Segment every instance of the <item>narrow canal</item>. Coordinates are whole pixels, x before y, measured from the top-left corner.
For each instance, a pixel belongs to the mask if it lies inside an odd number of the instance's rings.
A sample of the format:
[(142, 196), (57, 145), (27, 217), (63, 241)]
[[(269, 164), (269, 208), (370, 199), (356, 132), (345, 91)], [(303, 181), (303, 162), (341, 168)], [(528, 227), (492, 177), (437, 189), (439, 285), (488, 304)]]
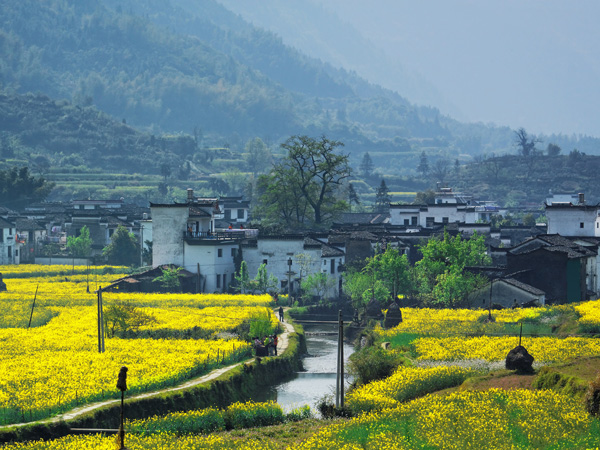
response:
[[(308, 405), (316, 412), (316, 403), (324, 396), (330, 394), (334, 397), (336, 382), (337, 352), (338, 344), (337, 324), (308, 324), (304, 326), (307, 349), (307, 353), (302, 360), (305, 371), (296, 373), (287, 378), (283, 379), (278, 384), (265, 387), (262, 393), (254, 397), (254, 401), (262, 401), (273, 400), (280, 404), (286, 412), (304, 405)], [(344, 350), (345, 368), (347, 364), (348, 358), (353, 351), (353, 347), (349, 343), (344, 343)]]

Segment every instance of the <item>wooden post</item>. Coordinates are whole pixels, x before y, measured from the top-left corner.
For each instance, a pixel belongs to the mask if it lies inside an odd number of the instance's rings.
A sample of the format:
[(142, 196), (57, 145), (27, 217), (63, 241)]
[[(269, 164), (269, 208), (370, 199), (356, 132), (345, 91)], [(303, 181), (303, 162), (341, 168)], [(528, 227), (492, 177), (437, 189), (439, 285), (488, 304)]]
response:
[(35, 305), (39, 284), (36, 287), (36, 291), (34, 296), (34, 300), (33, 300), (31, 312), (29, 321), (28, 328), (29, 329), (31, 325), (33, 313)]
[(522, 321), (520, 324), (520, 329), (519, 342), (519, 346), (521, 346), (522, 334)]
[(104, 334), (103, 307), (102, 288), (102, 287), (97, 291), (98, 297), (98, 329), (98, 351), (101, 353), (105, 352)]
[(199, 293), (200, 291), (200, 265), (201, 264), (197, 263), (197, 270), (196, 287), (196, 293)]

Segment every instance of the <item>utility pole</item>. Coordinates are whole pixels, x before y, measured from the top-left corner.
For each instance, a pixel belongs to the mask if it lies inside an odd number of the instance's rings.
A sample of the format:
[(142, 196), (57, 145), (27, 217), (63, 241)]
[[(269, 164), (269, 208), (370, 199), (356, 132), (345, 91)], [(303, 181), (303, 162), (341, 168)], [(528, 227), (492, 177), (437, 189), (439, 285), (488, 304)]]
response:
[(36, 291), (34, 296), (34, 300), (33, 300), (31, 312), (28, 326), (28, 330), (30, 328), (35, 305), (39, 284), (36, 287)]
[(140, 246), (140, 267), (144, 267), (142, 266), (144, 265), (143, 260), (144, 243), (143, 236), (143, 224), (144, 223), (140, 222), (140, 241), (141, 239)]
[(343, 325), (342, 310), (339, 310), (338, 319), (338, 349), (337, 360), (336, 383), (336, 408), (344, 408), (344, 362), (343, 339), (344, 334), (343, 329)]
[(102, 290), (101, 285), (97, 292), (98, 296), (98, 306), (97, 304), (98, 310), (98, 349), (99, 353), (104, 353), (105, 350), (104, 335), (103, 307)]
[(291, 305), (291, 271), (292, 261), (291, 257), (289, 257), (287, 262), (288, 266), (288, 273), (287, 271), (288, 279), (288, 305)]

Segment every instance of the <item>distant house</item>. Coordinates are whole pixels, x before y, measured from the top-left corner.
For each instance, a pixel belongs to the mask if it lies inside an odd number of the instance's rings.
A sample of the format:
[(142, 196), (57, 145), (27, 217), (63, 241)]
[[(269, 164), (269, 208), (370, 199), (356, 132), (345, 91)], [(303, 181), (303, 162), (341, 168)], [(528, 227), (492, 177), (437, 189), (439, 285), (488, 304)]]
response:
[(557, 302), (561, 303), (582, 301), (588, 299), (588, 292), (597, 292), (597, 258), (598, 248), (582, 246), (567, 238), (557, 235), (539, 235), (524, 242), (508, 250), (506, 254), (507, 267), (506, 272), (513, 275), (517, 280), (535, 287), (545, 292), (547, 301), (551, 303)]
[(0, 264), (4, 265), (15, 264), (19, 264), (20, 259), (18, 243), (16, 239), (16, 225), (13, 223), (6, 220), (7, 219), (0, 218)]
[(227, 228), (230, 223), (235, 225), (242, 224), (246, 224), (249, 220), (249, 201), (243, 199), (240, 195), (239, 197), (219, 197), (219, 204), (223, 217), (222, 219), (217, 222), (216, 226), (218, 227)]
[(584, 237), (600, 237), (600, 219), (598, 213), (599, 209), (599, 205), (592, 205), (586, 204), (583, 193), (578, 196), (578, 203), (574, 204), (570, 202), (546, 204), (545, 211), (548, 222), (548, 234), (558, 234), (569, 237), (573, 236)]
[(47, 229), (33, 220), (25, 218), (15, 218), (16, 240), (19, 244), (19, 262), (24, 263), (31, 264), (35, 263), (35, 258), (39, 244), (44, 241), (47, 234)]
[[(249, 240), (241, 244), (242, 258), (247, 263), (250, 274), (254, 276), (262, 263), (266, 264), (269, 273), (275, 276), (278, 280), (280, 289), (285, 292), (289, 290), (293, 293), (298, 293), (301, 281), (310, 275), (317, 273), (325, 273), (332, 281), (330, 290), (324, 294), (330, 297), (338, 296), (341, 286), (341, 274), (345, 261), (345, 254), (343, 250), (326, 242), (326, 234), (320, 238), (316, 236), (306, 236), (299, 234), (261, 236)], [(292, 285), (288, 287), (288, 280)]]
[(469, 295), (469, 303), (474, 307), (485, 308), (497, 306), (501, 306), (506, 308), (517, 307), (532, 303), (541, 306), (545, 305), (545, 291), (517, 280), (514, 278), (509, 277), (490, 280), (488, 284), (477, 290)]

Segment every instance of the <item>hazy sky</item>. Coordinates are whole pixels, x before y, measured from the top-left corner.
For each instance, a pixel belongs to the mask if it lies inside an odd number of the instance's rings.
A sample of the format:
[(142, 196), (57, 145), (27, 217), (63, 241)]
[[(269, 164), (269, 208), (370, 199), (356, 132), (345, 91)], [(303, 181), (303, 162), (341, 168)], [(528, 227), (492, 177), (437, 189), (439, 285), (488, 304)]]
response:
[(335, 11), (341, 19), (351, 24), (392, 58), (400, 61), (407, 69), (419, 72), (436, 86), (439, 92), (462, 113), (464, 119), (507, 125), (515, 128), (522, 126), (535, 133), (581, 133), (600, 136), (600, 25), (600, 0), (401, 0), (318, 0), (324, 7)]

